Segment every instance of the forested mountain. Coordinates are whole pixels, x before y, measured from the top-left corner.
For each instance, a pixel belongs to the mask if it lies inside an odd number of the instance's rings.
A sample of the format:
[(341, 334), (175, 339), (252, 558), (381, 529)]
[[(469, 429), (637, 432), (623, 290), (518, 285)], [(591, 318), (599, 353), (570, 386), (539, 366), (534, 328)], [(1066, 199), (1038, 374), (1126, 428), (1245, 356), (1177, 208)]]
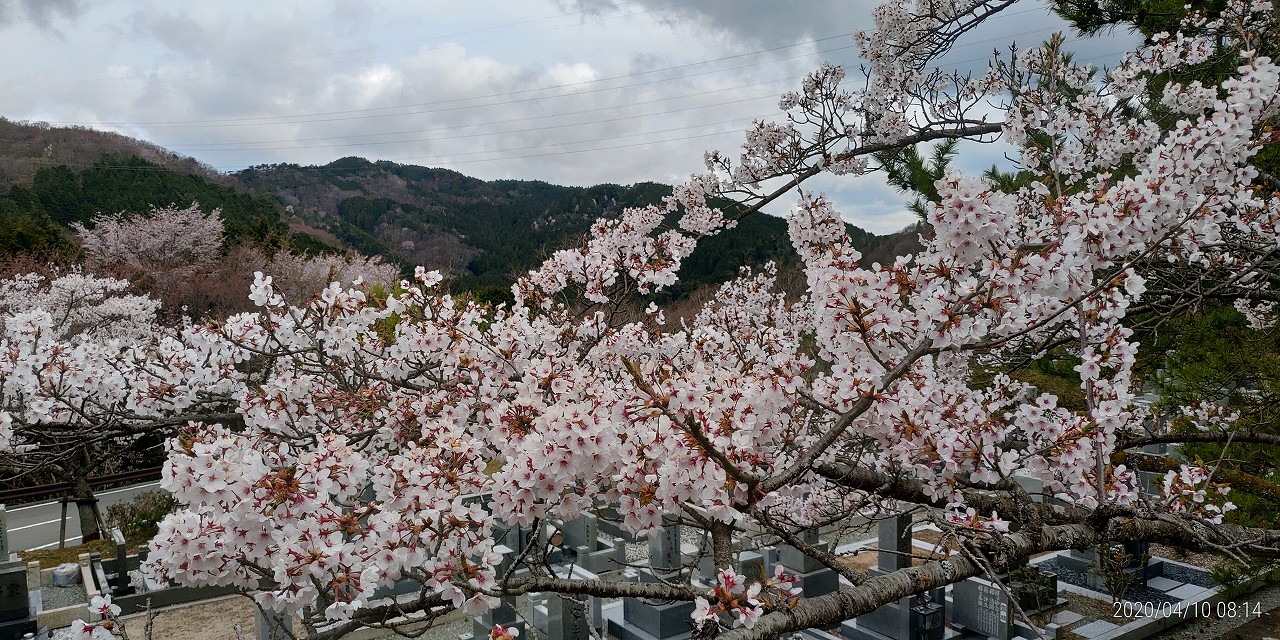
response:
[[(454, 290), (488, 290), (498, 296), (519, 276), (556, 250), (577, 245), (597, 218), (618, 216), (625, 208), (655, 203), (671, 193), (671, 186), (654, 183), (568, 187), (537, 181), (475, 179), (450, 170), (347, 157), (323, 166), (262, 165), (230, 175), (218, 174), (197, 161), (128, 137), (82, 129), (62, 129), (0, 121), (0, 179), (0, 254), (74, 248), (66, 227), (75, 221), (87, 225), (96, 213), (144, 212), (153, 206), (200, 204), (205, 211), (221, 208), (229, 243), (248, 241), (309, 252), (352, 249), (406, 266), (422, 265), (448, 273)], [(783, 219), (757, 214), (741, 221), (737, 228), (705, 241), (685, 263), (679, 287), (663, 297), (680, 297), (704, 285), (729, 279), (741, 265), (777, 261), (785, 267), (797, 263)], [(870, 261), (886, 261), (917, 248), (914, 231), (880, 237), (850, 225), (851, 235)]]
[(64, 166), (76, 171), (81, 171), (96, 163), (105, 156), (135, 157), (172, 171), (195, 174), (214, 183), (230, 184), (231, 179), (193, 158), (182, 156), (152, 143), (115, 133), (89, 129), (82, 127), (52, 127), (45, 123), (16, 122), (0, 117), (0, 193), (15, 185), (30, 185), (39, 169)]
[[(597, 218), (618, 216), (624, 208), (656, 203), (671, 193), (671, 186), (654, 183), (568, 187), (537, 181), (500, 180), (487, 182), (448, 170), (346, 157), (324, 166), (270, 165), (253, 167), (235, 174), (242, 184), (260, 192), (275, 194), (292, 209), (294, 227), (304, 225), (331, 233), (335, 238), (362, 251), (386, 256), (408, 264), (420, 264), (450, 273), (458, 289), (478, 289), (508, 286), (515, 277), (536, 265), (556, 250), (576, 245)], [(705, 241), (685, 263), (677, 296), (708, 283), (729, 279), (740, 265), (776, 260), (786, 265), (797, 260), (783, 219), (757, 214), (742, 221), (737, 228)], [(914, 233), (880, 237), (850, 225), (850, 233), (869, 259), (884, 260), (915, 245)]]
[[(205, 211), (221, 208), (228, 241), (233, 244), (246, 240), (281, 247), (290, 233), (281, 219), (281, 207), (273, 197), (214, 182), (203, 175), (169, 169), (134, 156), (125, 157), (108, 155), (78, 171), (63, 165), (40, 168), (28, 183), (12, 186), (0, 196), (0, 253), (47, 250), (69, 245), (65, 229), (73, 222), (88, 224), (96, 213), (146, 212), (153, 206), (200, 204)], [(305, 247), (310, 241), (303, 236), (290, 241)]]

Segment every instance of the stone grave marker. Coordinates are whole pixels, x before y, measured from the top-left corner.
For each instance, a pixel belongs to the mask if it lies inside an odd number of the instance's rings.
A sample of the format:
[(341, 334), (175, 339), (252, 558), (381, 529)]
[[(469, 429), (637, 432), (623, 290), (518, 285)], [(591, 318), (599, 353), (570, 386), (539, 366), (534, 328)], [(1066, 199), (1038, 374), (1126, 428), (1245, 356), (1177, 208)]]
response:
[(292, 638), (290, 617), (282, 613), (257, 607), (256, 616), (256, 640), (288, 640)]
[(609, 541), (601, 541), (598, 517), (590, 513), (583, 513), (579, 518), (564, 523), (561, 528), (564, 538), (563, 545), (569, 552), (566, 560), (580, 565), (597, 574), (620, 568), (625, 562), (625, 548), (611, 537)]
[(990, 581), (980, 578), (970, 578), (953, 585), (953, 620), (966, 628), (993, 638), (1007, 639), (1012, 637), (1011, 633), (1013, 626), (1013, 609), (1002, 588)]
[(877, 525), (878, 540), (877, 563), (877, 568), (886, 573), (891, 572), (911, 566), (913, 549), (912, 515), (903, 513), (879, 521)]
[(952, 603), (949, 609), (952, 621), (966, 630), (997, 640), (1053, 638), (1059, 637), (1063, 624), (1058, 622), (1049, 622), (1039, 629), (1033, 629), (1015, 615), (1015, 608), (1004, 588), (990, 579), (974, 577), (952, 585)]
[[(525, 622), (518, 614), (515, 597), (508, 596), (499, 598), (499, 606), (474, 618), (472, 636), (478, 638), (487, 638), (490, 630), (499, 624), (506, 628), (517, 628), (523, 638), (526, 630)], [(504, 545), (496, 545), (493, 550), (503, 557), (495, 571), (497, 578), (501, 579), (518, 557), (518, 552)]]
[[(572, 595), (550, 594), (547, 601), (548, 615), (548, 635), (551, 640), (591, 640), (591, 630), (599, 624), (601, 612), (601, 604), (598, 598), (588, 597), (586, 602)], [(571, 571), (566, 571), (560, 574), (562, 578), (577, 580), (596, 580), (598, 576), (582, 567), (574, 566)]]
[(30, 605), (29, 612), (33, 617), (43, 610), (43, 594), (41, 576), (41, 567), (39, 561), (31, 561), (26, 563), (26, 581)]
[[(839, 575), (818, 560), (789, 545), (781, 545), (778, 552), (778, 561), (788, 572), (798, 576), (803, 597), (808, 598), (832, 593), (839, 589)], [(804, 543), (825, 551), (831, 550), (829, 542), (821, 540), (816, 529), (811, 528), (798, 533), (797, 537)]]
[[(550, 640), (590, 640), (592, 629), (597, 627), (601, 618), (601, 603), (599, 598), (587, 597), (585, 603), (576, 596), (553, 593), (530, 593), (528, 601), (528, 619), (534, 627)], [(574, 565), (556, 568), (556, 575), (562, 579), (583, 580), (596, 580), (598, 576), (582, 567)], [(478, 626), (473, 634), (477, 637), (487, 637), (492, 625), (483, 629), (482, 636)]]
[[(841, 635), (856, 640), (941, 640), (945, 631), (945, 607), (944, 590), (940, 588), (891, 602), (840, 626)], [(877, 565), (869, 570), (874, 575), (882, 575), (911, 567), (913, 550), (912, 517), (908, 512), (880, 520), (877, 526)]]
[(136, 591), (131, 584), (129, 576), (126, 545), (124, 536), (119, 528), (111, 528), (110, 535), (113, 543), (116, 548), (116, 556), (111, 565), (111, 573), (107, 575), (111, 586), (111, 595), (116, 596), (132, 595)]
[(27, 569), (20, 560), (0, 560), (0, 640), (20, 639), (26, 633), (35, 633), (37, 629), (36, 622), (31, 613), (32, 602), (27, 589)]
[(667, 574), (679, 571), (683, 564), (683, 559), (681, 551), (682, 542), (680, 524), (664, 521), (664, 526), (656, 533), (651, 535), (648, 542), (649, 548), (649, 568), (656, 574)]
[[(680, 602), (652, 601), (636, 598), (626, 598), (623, 602), (621, 616), (607, 617), (608, 632), (621, 640), (679, 640), (689, 638), (691, 634), (690, 617), (694, 608), (694, 602)], [(675, 521), (664, 519), (664, 526), (649, 537), (650, 566), (635, 573), (635, 579), (641, 582), (682, 581), (679, 574), (683, 561), (680, 527)]]

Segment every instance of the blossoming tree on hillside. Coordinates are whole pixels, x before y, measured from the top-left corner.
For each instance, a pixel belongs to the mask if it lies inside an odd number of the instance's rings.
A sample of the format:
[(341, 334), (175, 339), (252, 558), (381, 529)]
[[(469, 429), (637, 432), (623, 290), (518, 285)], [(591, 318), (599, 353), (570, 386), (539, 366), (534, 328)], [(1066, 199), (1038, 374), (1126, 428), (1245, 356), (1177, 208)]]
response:
[(235, 421), (232, 381), (222, 369), (235, 363), (218, 364), (215, 354), (202, 349), (196, 341), (183, 338), (181, 329), (161, 327), (156, 318), (159, 300), (129, 293), (127, 281), (95, 276), (74, 270), (54, 277), (28, 274), (0, 281), (0, 469), (8, 479), (42, 471), (72, 485), (70, 496), (77, 501), (82, 538), (90, 541), (99, 535), (88, 478), (120, 455), (138, 437), (166, 427), (176, 427), (196, 418)]
[[(856, 35), (869, 67), (858, 92), (842, 89), (843, 70), (823, 66), (781, 102), (787, 119), (753, 127), (738, 159), (710, 153), (707, 173), (678, 186), (668, 202), (598, 222), (583, 247), (561, 251), (514, 286), (515, 305), (493, 308), (453, 298), (425, 270), (388, 295), (332, 286), (309, 304), (292, 305), (259, 273), (250, 294), (259, 309), (184, 334), (203, 356), (180, 361), (194, 372), (213, 366), (232, 385), (243, 426), (198, 421), (170, 442), (164, 484), (186, 508), (164, 521), (148, 562), (158, 575), (190, 584), (234, 584), (254, 592), (261, 606), (301, 616), (311, 638), (336, 638), (362, 627), (429, 621), (455, 610), (480, 613), (502, 596), (539, 592), (694, 601), (699, 634), (759, 638), (836, 623), (918, 592), (1003, 568), (1040, 551), (1140, 540), (1254, 556), (1280, 554), (1280, 532), (1225, 523), (1229, 494), (1213, 482), (1212, 461), (1189, 464), (1168, 476), (1162, 498), (1140, 495), (1133, 472), (1112, 459), (1129, 446), (1188, 438), (1275, 443), (1274, 435), (1232, 432), (1231, 422), (1205, 409), (1195, 434), (1150, 433), (1136, 397), (1130, 309), (1145, 296), (1152, 260), (1252, 272), (1251, 261), (1220, 261), (1224, 235), (1241, 235), (1274, 248), (1280, 198), (1256, 187), (1252, 157), (1275, 139), (1265, 129), (1280, 109), (1278, 68), (1254, 44), (1276, 21), (1268, 3), (1231, 1), (1222, 16), (1192, 17), (1195, 34), (1160, 37), (1105, 74), (1071, 62), (1053, 44), (1001, 60), (980, 78), (931, 73), (930, 62), (972, 27), (1015, 3), (1011, 0), (897, 1), (876, 9), (877, 30)], [(838, 572), (848, 583), (831, 595), (795, 597), (785, 576), (749, 585), (725, 570), (714, 585), (566, 579), (551, 573), (538, 538), (519, 551), (521, 572), (498, 574), (497, 523), (538, 526), (614, 504), (626, 530), (649, 533), (673, 516), (708, 533), (716, 567), (733, 567), (734, 534), (751, 530), (794, 546)], [(928, 141), (999, 136), (1014, 145), (1031, 180), (1011, 191), (954, 171), (937, 184), (940, 202), (927, 210), (931, 234), (921, 252), (886, 265), (863, 265), (830, 201), (802, 189), (814, 175), (860, 176), (874, 170), (873, 153)], [(799, 197), (789, 217), (791, 238), (805, 264), (808, 292), (795, 301), (774, 290), (773, 271), (749, 272), (724, 287), (691, 323), (671, 324), (642, 297), (670, 285), (697, 242), (782, 197)], [(822, 522), (923, 506), (963, 552), (883, 575), (863, 574), (798, 535)], [(1062, 345), (1075, 352), (1087, 409), (1074, 411), (999, 372), (1001, 364)], [(1141, 117), (1140, 99), (1153, 76), (1167, 79), (1210, 56), (1235, 56), (1238, 69), (1217, 86), (1168, 82), (1163, 105), (1185, 116), (1167, 132)], [(373, 600), (373, 592), (406, 577), (423, 585), (413, 598)], [(1062, 504), (1034, 502), (1012, 477), (1034, 475)], [(710, 197), (734, 197), (740, 205), (722, 210), (707, 204)], [(487, 507), (469, 498), (490, 493)]]

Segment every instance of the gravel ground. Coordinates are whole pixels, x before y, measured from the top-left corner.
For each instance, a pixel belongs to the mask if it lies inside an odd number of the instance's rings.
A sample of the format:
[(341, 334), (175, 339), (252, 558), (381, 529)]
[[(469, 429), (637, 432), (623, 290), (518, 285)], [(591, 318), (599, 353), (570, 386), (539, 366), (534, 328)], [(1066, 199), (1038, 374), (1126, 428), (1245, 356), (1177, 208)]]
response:
[(82, 604), (87, 607), (88, 603), (87, 593), (82, 583), (63, 587), (44, 587), (40, 590), (43, 610), (53, 610), (77, 604)]

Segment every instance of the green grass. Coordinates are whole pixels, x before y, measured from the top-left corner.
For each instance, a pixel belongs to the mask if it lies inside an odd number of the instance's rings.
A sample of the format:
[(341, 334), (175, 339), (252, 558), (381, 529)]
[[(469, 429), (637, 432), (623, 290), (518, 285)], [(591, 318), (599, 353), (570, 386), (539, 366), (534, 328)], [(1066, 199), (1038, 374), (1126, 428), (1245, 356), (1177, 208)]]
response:
[[(98, 540), (91, 542), (59, 549), (45, 549), (33, 551), (20, 551), (16, 552), (23, 562), (39, 561), (42, 568), (49, 568), (65, 563), (73, 563), (78, 562), (79, 554), (96, 552), (100, 553), (103, 559), (114, 559), (116, 555), (116, 546), (109, 540)], [(145, 547), (147, 540), (132, 540), (126, 539), (126, 546), (127, 552), (134, 553), (140, 548)]]

